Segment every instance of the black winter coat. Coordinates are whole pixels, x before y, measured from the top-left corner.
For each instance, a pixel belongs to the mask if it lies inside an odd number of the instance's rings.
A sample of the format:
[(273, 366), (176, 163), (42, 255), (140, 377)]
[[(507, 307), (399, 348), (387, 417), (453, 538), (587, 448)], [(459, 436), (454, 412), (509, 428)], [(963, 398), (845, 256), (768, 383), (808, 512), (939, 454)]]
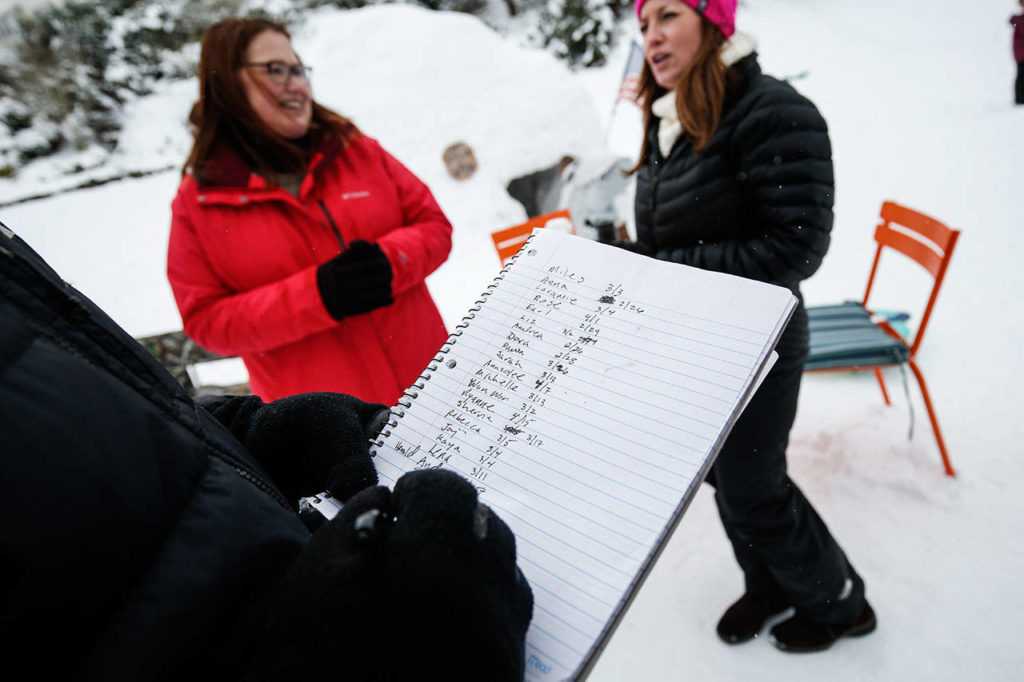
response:
[(163, 368), (90, 301), (61, 280), (28, 246), (0, 226), (0, 561), (0, 634), (9, 670), (24, 666), (35, 677), (54, 680), (58, 674), (75, 679), (193, 679), (196, 671), (211, 673), (219, 659), (214, 644), (229, 640), (247, 605), (257, 603), (308, 542), (308, 531), (251, 455), (220, 423), (195, 404)]
[[(834, 181), (830, 142), (825, 121), (812, 103), (787, 84), (762, 73), (753, 53), (730, 67), (729, 86), (720, 126), (701, 154), (693, 155), (691, 142), (682, 135), (665, 159), (658, 150), (655, 125), (649, 132), (649, 153), (637, 175), (635, 206), (637, 239), (661, 259), (786, 286), (799, 296), (799, 283), (817, 270), (828, 247), (833, 218)], [(801, 303), (777, 348), (783, 364), (802, 361), (807, 349), (806, 313)]]

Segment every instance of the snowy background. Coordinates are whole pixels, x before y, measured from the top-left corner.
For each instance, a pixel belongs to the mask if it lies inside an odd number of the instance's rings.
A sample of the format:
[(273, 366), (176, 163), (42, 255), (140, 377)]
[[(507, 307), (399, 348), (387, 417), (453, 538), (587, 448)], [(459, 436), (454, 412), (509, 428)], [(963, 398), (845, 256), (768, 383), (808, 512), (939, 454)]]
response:
[[(789, 457), (792, 475), (813, 501), (866, 581), (880, 627), (871, 637), (842, 641), (825, 654), (785, 655), (762, 638), (738, 647), (726, 647), (713, 634), (716, 620), (743, 588), (707, 486), (698, 496), (589, 679), (602, 682), (618, 680), (1024, 680), (1024, 652), (1017, 629), (1024, 613), (1024, 504), (1017, 486), (1024, 485), (1021, 336), (1024, 283), (1017, 257), (1024, 246), (1024, 107), (1013, 107), (1009, 15), (1020, 8), (1010, 0), (907, 0), (749, 0), (740, 7), (738, 27), (758, 37), (764, 70), (789, 79), (819, 106), (831, 128), (837, 181), (836, 220), (831, 253), (803, 289), (809, 305), (860, 297), (873, 253), (872, 235), (881, 202), (891, 198), (964, 230), (919, 356), (958, 476), (946, 478), (916, 385), (905, 392), (898, 371), (888, 373), (893, 406), (885, 407), (872, 375), (806, 375)], [(504, 188), (513, 177), (554, 165), (564, 153), (592, 160), (633, 145), (628, 123), (607, 131), (633, 25), (604, 68), (572, 72), (545, 52), (524, 48), (513, 32), (503, 38), (472, 17), (397, 5), (351, 11), (321, 10), (293, 32), (296, 48), (313, 68), (315, 97), (352, 118), (428, 183), (455, 226), (453, 256), (428, 282), (450, 327), (500, 269), (488, 233), (527, 218)], [(0, 219), (21, 235), (65, 277), (136, 337), (182, 327), (164, 273), (170, 206), (180, 175), (175, 170), (0, 208)], [(132, 105), (121, 145), (92, 175), (179, 167), (190, 144), (184, 122), (196, 81), (172, 83)], [(890, 259), (872, 303), (906, 310), (919, 320), (927, 278), (918, 268)], [(0, 180), (0, 204), (82, 181), (64, 172), (82, 160), (64, 156), (35, 163), (13, 180)], [(463, 183), (449, 178), (441, 159), (443, 148), (460, 140), (474, 148), (480, 170)]]

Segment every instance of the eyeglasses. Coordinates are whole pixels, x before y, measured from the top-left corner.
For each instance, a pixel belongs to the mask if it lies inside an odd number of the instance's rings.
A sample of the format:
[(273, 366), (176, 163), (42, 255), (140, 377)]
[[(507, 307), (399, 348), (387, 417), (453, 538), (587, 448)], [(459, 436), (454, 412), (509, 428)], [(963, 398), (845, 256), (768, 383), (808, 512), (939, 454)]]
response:
[(243, 63), (242, 66), (249, 67), (256, 67), (264, 69), (270, 81), (276, 85), (286, 86), (292, 77), (301, 82), (308, 82), (308, 77), (312, 70), (311, 67), (301, 64), (287, 64), (281, 61), (267, 61), (269, 62), (249, 63)]

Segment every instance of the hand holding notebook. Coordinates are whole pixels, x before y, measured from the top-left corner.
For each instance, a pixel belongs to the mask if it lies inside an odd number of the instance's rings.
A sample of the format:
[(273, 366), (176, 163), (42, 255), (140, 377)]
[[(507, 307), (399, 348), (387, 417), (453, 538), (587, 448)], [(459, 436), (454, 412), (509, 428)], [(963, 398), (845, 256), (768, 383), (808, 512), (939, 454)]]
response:
[(372, 449), (382, 485), (392, 485), (407, 470), (444, 467), (459, 472), (476, 486), (481, 498), (501, 516), (516, 535), (520, 565), (533, 587), (536, 608), (527, 641), (527, 680), (555, 680), (584, 678), (694, 495), (746, 401), (769, 366), (772, 349), (795, 306), (796, 298), (785, 288), (660, 261), (562, 233), (540, 229), (532, 237), (456, 329), (426, 371), (392, 410), (394, 417)]

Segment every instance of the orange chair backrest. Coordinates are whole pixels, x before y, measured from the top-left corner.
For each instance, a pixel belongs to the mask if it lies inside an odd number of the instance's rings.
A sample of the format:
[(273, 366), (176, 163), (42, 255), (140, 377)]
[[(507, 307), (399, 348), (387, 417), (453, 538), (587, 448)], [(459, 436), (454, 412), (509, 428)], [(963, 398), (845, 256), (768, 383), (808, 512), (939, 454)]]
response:
[(563, 228), (570, 232), (575, 234), (575, 228), (571, 220), (570, 212), (564, 209), (533, 217), (523, 223), (490, 233), (503, 268), (518, 251), (528, 238), (534, 229), (548, 227)]
[(920, 344), (960, 232), (929, 216), (891, 201), (885, 201), (880, 212), (881, 222), (876, 228), (875, 239), (878, 245), (862, 303), (866, 308), (883, 248), (892, 248), (917, 262), (933, 276), (934, 282), (926, 308), (911, 347), (911, 357), (915, 354)]

